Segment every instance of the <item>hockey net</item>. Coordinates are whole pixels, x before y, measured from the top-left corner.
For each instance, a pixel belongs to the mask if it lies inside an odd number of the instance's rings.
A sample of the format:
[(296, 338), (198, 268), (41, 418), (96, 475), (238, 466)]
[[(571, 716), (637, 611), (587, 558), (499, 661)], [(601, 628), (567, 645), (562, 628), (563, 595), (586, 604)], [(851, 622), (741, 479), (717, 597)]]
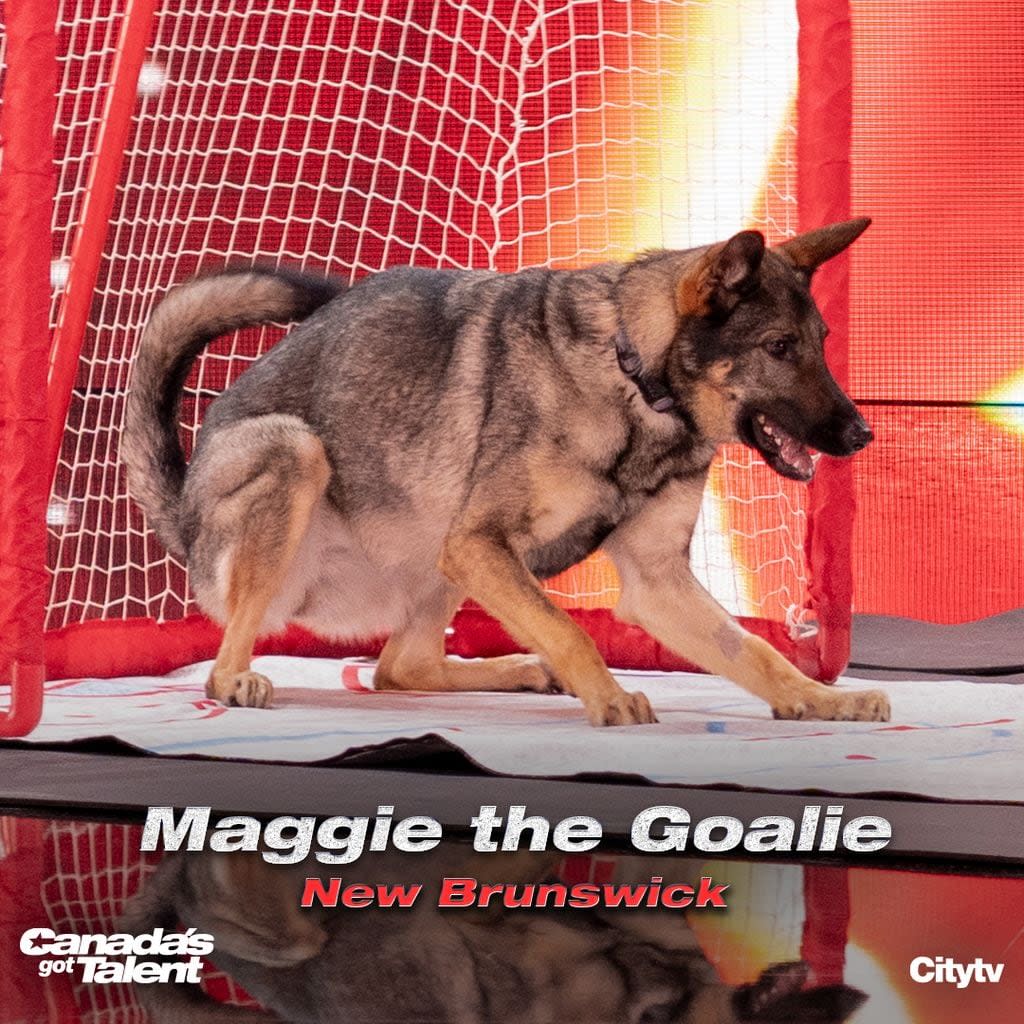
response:
[[(107, 99), (124, 67), (126, 0), (65, 0), (60, 9), (59, 180), (55, 225), (53, 324), (63, 328), (58, 360), (82, 344), (49, 507), (51, 590), (46, 627), (55, 631), (89, 621), (180, 620), (195, 612), (183, 567), (163, 551), (128, 498), (118, 448), (134, 346), (156, 300), (195, 272), (253, 260), (279, 262), (352, 280), (387, 266), (410, 263), (431, 267), (571, 267), (628, 256), (649, 247), (700, 245), (753, 225), (775, 242), (796, 231), (795, 168), (796, 11), (789, 3), (610, 3), (593, 0), (535, 0), (502, 4), (392, 0), (346, 4), (293, 0), (216, 5), (200, 0), (158, 5), (144, 41), (124, 148), (103, 152)], [(805, 492), (776, 476), (739, 446), (715, 463), (692, 553), (696, 571), (731, 612), (780, 624), (776, 635), (790, 637), (813, 620), (804, 545), (808, 518)], [(280, 328), (268, 328), (221, 340), (204, 356), (188, 382), (182, 428), (189, 449), (207, 403), (280, 336)], [(79, 339), (63, 320), (69, 287), (80, 289), (84, 196), (94, 186), (99, 160), (116, 181), (108, 216), (89, 243), (100, 246), (94, 299)], [(619, 585), (600, 554), (548, 584), (559, 604), (589, 609), (613, 606)]]

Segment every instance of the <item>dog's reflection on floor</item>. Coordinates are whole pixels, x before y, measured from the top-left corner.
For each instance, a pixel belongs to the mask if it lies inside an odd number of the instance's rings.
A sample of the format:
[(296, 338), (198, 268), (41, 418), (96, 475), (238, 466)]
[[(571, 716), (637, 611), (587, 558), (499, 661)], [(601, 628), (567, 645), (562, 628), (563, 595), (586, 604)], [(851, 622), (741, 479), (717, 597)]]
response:
[(136, 993), (156, 1024), (280, 1021), (302, 1024), (403, 1022), (407, 1024), (543, 1024), (566, 1021), (593, 1024), (839, 1024), (849, 1018), (866, 997), (847, 985), (805, 989), (807, 965), (791, 962), (770, 967), (753, 983), (737, 987), (722, 984), (678, 911), (590, 910), (438, 909), (435, 898), (442, 877), (456, 875), (523, 883), (551, 878), (558, 861), (537, 854), (474, 856), (455, 847), (414, 859), (389, 854), (361, 864), (358, 880), (373, 884), (424, 882), (422, 896), (410, 909), (299, 909), (306, 876), (330, 874), (321, 865), (273, 866), (254, 854), (180, 854), (167, 856), (126, 909), (121, 927), (138, 934), (185, 925), (213, 935), (217, 949), (210, 959), (265, 1007), (265, 1012), (214, 1003), (195, 984), (137, 985)]

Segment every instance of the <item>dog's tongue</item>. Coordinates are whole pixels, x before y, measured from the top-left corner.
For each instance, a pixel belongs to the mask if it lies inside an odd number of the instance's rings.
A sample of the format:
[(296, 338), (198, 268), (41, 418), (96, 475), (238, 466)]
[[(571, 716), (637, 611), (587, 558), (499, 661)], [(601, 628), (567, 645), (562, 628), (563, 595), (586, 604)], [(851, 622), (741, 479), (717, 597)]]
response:
[(780, 426), (761, 413), (757, 418), (765, 448), (764, 453), (769, 462), (779, 471), (805, 481), (810, 480), (814, 473), (814, 463), (808, 449)]
[(803, 476), (808, 477), (813, 474), (814, 464), (808, 449), (789, 435), (783, 434), (779, 451), (781, 458)]

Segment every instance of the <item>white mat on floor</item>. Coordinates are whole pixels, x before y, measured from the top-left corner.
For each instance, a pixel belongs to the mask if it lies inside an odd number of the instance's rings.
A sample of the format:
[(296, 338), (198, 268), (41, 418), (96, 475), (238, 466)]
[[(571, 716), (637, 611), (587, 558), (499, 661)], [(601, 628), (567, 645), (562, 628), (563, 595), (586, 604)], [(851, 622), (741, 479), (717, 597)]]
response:
[(491, 772), (564, 777), (584, 773), (623, 773), (662, 783), (697, 785), (725, 784), (789, 791), (816, 789), (838, 793), (894, 792), (950, 799), (1024, 802), (1024, 687), (945, 680), (880, 683), (845, 679), (840, 685), (851, 688), (883, 687), (891, 697), (894, 720), (890, 723), (773, 722), (765, 705), (723, 680), (701, 675), (618, 673), (625, 688), (645, 690), (661, 721), (655, 726), (595, 729), (586, 724), (580, 703), (570, 697), (529, 694), (443, 694), (372, 692), (372, 662), (262, 657), (254, 665), (276, 683), (275, 706), (269, 710), (226, 708), (203, 697), (209, 662), (161, 678), (83, 679), (48, 684), (43, 721), (30, 739), (37, 743), (112, 736), (153, 753), (309, 763), (401, 739), (439, 736)]

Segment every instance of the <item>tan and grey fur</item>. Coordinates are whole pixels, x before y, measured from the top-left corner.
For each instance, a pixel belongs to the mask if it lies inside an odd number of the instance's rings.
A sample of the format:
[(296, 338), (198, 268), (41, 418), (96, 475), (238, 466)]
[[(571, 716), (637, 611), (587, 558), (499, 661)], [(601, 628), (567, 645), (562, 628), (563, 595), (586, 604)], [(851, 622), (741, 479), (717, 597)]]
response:
[[(452, 847), (415, 859), (424, 891), (412, 909), (299, 910), (299, 897), (306, 874), (327, 874), (323, 866), (270, 867), (256, 854), (182, 854), (167, 856), (129, 905), (118, 927), (137, 934), (186, 925), (214, 936), (213, 961), (267, 1009), (263, 1012), (214, 1003), (193, 984), (143, 985), (134, 989), (154, 1024), (237, 1024), (278, 1021), (307, 1024), (543, 1024), (841, 1024), (865, 1001), (863, 993), (844, 985), (804, 989), (809, 972), (803, 963), (776, 964), (750, 984), (737, 987), (721, 983), (679, 911), (437, 909), (438, 880), (448, 874), (514, 883), (550, 879), (553, 860), (542, 855), (475, 856)], [(408, 859), (389, 855), (360, 866), (360, 882), (408, 884)], [(665, 864), (658, 860), (648, 870), (662, 874)]]
[[(801, 443), (835, 455), (851, 454), (869, 441), (871, 432), (825, 367), (824, 326), (807, 288), (814, 268), (849, 245), (868, 222), (855, 221), (805, 234), (771, 250), (757, 232), (743, 232), (716, 246), (646, 254), (631, 262), (573, 271), (526, 270), (516, 274), (400, 268), (374, 275), (338, 295), (322, 280), (261, 269), (202, 278), (174, 290), (155, 311), (142, 339), (130, 397), (123, 449), (131, 492), (168, 548), (186, 559), (199, 605), (227, 627), (207, 691), (222, 702), (268, 706), (272, 684), (249, 667), (255, 637), (295, 621), (331, 638), (390, 634), (377, 669), (377, 688), (444, 690), (557, 690), (578, 696), (594, 725), (653, 722), (654, 714), (644, 694), (625, 692), (610, 675), (590, 638), (546, 598), (538, 580), (576, 563), (601, 544), (614, 560), (624, 588), (617, 615), (642, 626), (673, 650), (763, 698), (777, 717), (886, 720), (890, 712), (883, 693), (842, 691), (810, 680), (761, 640), (745, 632), (700, 586), (689, 569), (689, 546), (710, 461), (721, 444), (741, 439), (759, 450), (781, 474), (806, 478), (810, 459), (791, 455)], [(180, 390), (189, 366), (208, 339), (243, 325), (300, 318), (316, 310), (209, 406), (191, 463), (186, 468), (176, 432)], [(461, 662), (444, 658), (444, 627), (467, 596), (496, 616), (530, 655)], [(649, 393), (656, 386), (670, 397), (671, 410), (655, 411)]]

